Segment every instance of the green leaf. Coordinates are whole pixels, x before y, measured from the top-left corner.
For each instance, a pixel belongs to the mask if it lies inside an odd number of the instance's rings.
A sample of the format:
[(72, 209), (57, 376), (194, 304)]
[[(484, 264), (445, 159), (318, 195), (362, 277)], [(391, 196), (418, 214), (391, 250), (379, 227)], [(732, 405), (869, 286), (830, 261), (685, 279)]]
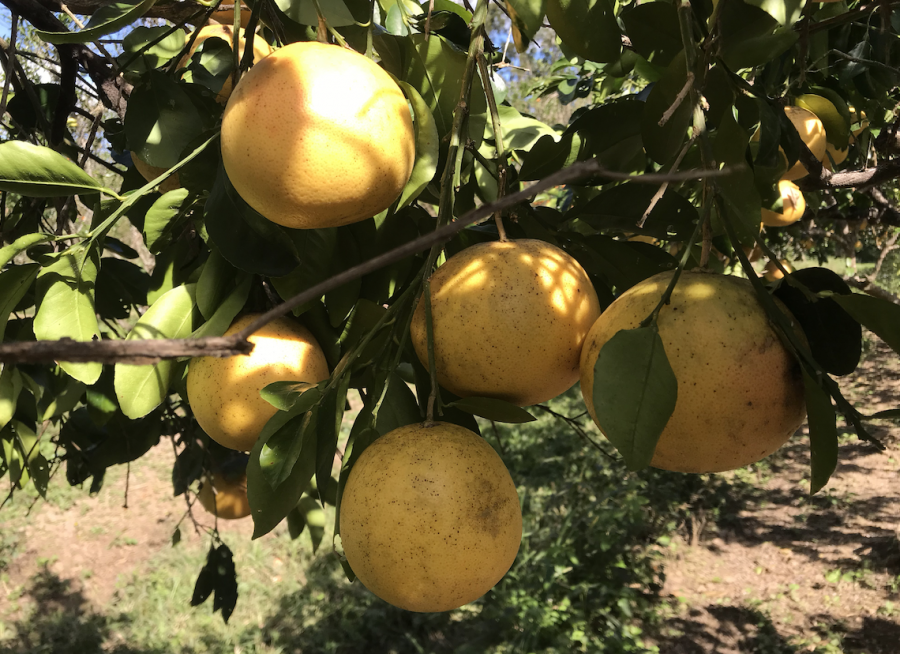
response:
[(304, 413), (294, 410), (289, 413), (293, 418), (274, 433), (260, 449), (259, 462), (264, 479), (271, 489), (276, 489), (288, 479), (296, 468), (309, 471), (309, 479), (314, 474), (316, 465), (316, 444), (317, 440), (316, 423), (319, 407), (315, 405)]
[(244, 307), (250, 294), (253, 280), (253, 276), (245, 273), (239, 273), (232, 290), (209, 319), (192, 334), (193, 338), (222, 336), (228, 329), (234, 321), (235, 317), (239, 314)]
[(39, 273), (41, 268), (39, 264), (27, 264), (19, 266), (13, 266), (0, 274), (0, 341), (2, 341), (10, 314), (29, 289)]
[(269, 384), (260, 390), (261, 397), (281, 411), (289, 411), (296, 415), (305, 413), (321, 402), (324, 385), (320, 386), (306, 382), (280, 381)]
[(220, 164), (215, 184), (205, 205), (204, 212), (205, 223), (209, 236), (221, 255), (235, 267), (248, 272), (273, 277), (280, 277), (288, 274), (297, 267), (299, 259), (296, 247), (288, 235), (288, 231), (314, 231), (310, 230), (288, 230), (270, 221), (254, 210), (240, 197), (227, 177), (224, 168)]
[[(679, 95), (685, 87), (687, 75), (684, 51), (682, 50), (672, 59), (663, 76), (652, 88), (646, 102), (646, 106), (642, 115), (642, 137), (647, 154), (658, 163), (665, 164), (679, 152), (687, 136), (687, 130), (692, 118), (692, 104), (689, 95), (683, 97), (674, 112), (669, 113)], [(669, 118), (660, 126), (660, 122), (667, 114)]]
[[(733, 70), (760, 66), (774, 60), (791, 47), (799, 37), (799, 33), (789, 26), (783, 26), (765, 10), (745, 2), (726, 2), (719, 8), (720, 44), (720, 55), (728, 67)], [(762, 0), (766, 2), (780, 2), (783, 0)]]
[(416, 199), (419, 195), (432, 180), (437, 169), (439, 152), (439, 138), (434, 118), (427, 104), (415, 88), (406, 82), (398, 81), (398, 84), (404, 92), (412, 107), (415, 118), (416, 140), (416, 154), (414, 166), (410, 177), (400, 196), (397, 206), (398, 209), (406, 206)]
[(152, 42), (161, 38), (158, 42), (143, 51), (139, 57), (129, 64), (127, 70), (132, 72), (143, 73), (160, 67), (179, 54), (186, 42), (186, 33), (180, 29), (173, 30), (168, 26), (151, 27), (137, 26), (125, 36), (122, 44), (123, 52), (117, 59), (120, 66), (132, 59), (134, 54)]
[(417, 399), (408, 386), (394, 371), (389, 376), (380, 402), (373, 411), (374, 427), (380, 435), (384, 435), (397, 428), (422, 421)]
[(151, 253), (157, 254), (165, 247), (169, 245), (175, 236), (174, 229), (181, 221), (193, 202), (187, 202), (190, 195), (188, 189), (180, 188), (165, 193), (155, 201), (145, 215), (143, 231), (146, 244)]
[(634, 50), (649, 62), (657, 66), (667, 67), (672, 60), (683, 48), (676, 5), (666, 2), (649, 2), (639, 5), (632, 5), (621, 12), (621, 19)]
[[(314, 0), (275, 0), (275, 4), (293, 21), (302, 25), (309, 25), (313, 26), (319, 24)], [(343, 0), (318, 0), (323, 14), (329, 26), (334, 27), (344, 27), (354, 25), (355, 19)]]
[[(442, 37), (433, 35), (426, 41), (424, 34), (413, 34), (408, 37), (410, 48), (406, 71), (402, 79), (412, 85), (419, 92), (433, 114), (438, 134), (442, 139), (451, 132), (454, 113), (461, 93), (461, 86), (466, 65), (466, 53), (459, 50)], [(468, 136), (476, 149), (481, 144), (487, 120), (487, 101), (481, 84), (473, 84), (469, 103)]]
[(47, 43), (59, 44), (89, 43), (129, 25), (143, 15), (155, 4), (156, 0), (143, 0), (139, 2), (120, 2), (100, 7), (81, 31), (75, 32), (52, 32), (35, 29), (34, 33)]
[(900, 419), (900, 408), (895, 409), (891, 409), (878, 412), (869, 417), (872, 419), (888, 419), (892, 420), (896, 419)]
[(621, 51), (621, 35), (615, 15), (614, 4), (609, 0), (546, 0), (547, 19), (566, 49), (570, 50), (579, 56), (591, 61), (602, 62), (609, 62), (617, 60)]
[(125, 123), (125, 131), (128, 145), (134, 154), (151, 166), (168, 169), (178, 163), (185, 148), (206, 129), (198, 109), (181, 85), (164, 73), (151, 71), (146, 78), (146, 82), (135, 88), (129, 100)]
[(518, 52), (524, 53), (537, 32), (542, 26), (545, 13), (545, 9), (547, 0), (506, 0), (506, 6), (512, 25), (514, 42)]
[(334, 458), (340, 433), (340, 427), (346, 402), (347, 389), (349, 385), (350, 375), (346, 373), (340, 380), (338, 385), (324, 394), (318, 409), (316, 425), (317, 430), (316, 455), (316, 468), (314, 480), (318, 489), (324, 490), (328, 487), (334, 462)]
[(783, 26), (790, 27), (799, 20), (805, 3), (803, 0), (744, 0), (749, 5), (759, 7), (771, 16)]
[(304, 524), (308, 527), (311, 537), (313, 552), (315, 554), (323, 538), (326, 518), (324, 510), (315, 499), (305, 494), (300, 500), (295, 510), (304, 516)]
[(75, 163), (50, 148), (31, 144), (23, 141), (8, 141), (0, 144), (0, 191), (7, 191), (30, 197), (52, 197), (105, 192), (116, 195), (86, 173)]
[(21, 374), (15, 366), (10, 364), (4, 364), (2, 372), (0, 372), (0, 429), (3, 429), (12, 419), (15, 412), (19, 396), (23, 387), (23, 380)]
[[(37, 278), (37, 296), (41, 298), (34, 322), (35, 337), (39, 340), (54, 340), (69, 338), (79, 341), (91, 341), (99, 339), (99, 329), (94, 307), (94, 286), (97, 275), (96, 251), (77, 244), (59, 255), (40, 271)], [(60, 366), (71, 376), (88, 385), (95, 383), (102, 372), (102, 365), (96, 362), (82, 363), (60, 362)]]
[[(544, 135), (549, 135), (554, 138), (558, 138), (558, 134), (547, 124), (530, 116), (524, 115), (513, 107), (504, 104), (498, 107), (504, 145), (507, 150), (529, 151), (534, 144)], [(493, 140), (494, 138), (492, 123), (488, 121), (485, 138)]]
[(838, 437), (836, 425), (836, 415), (831, 398), (804, 369), (803, 376), (809, 429), (811, 458), (810, 495), (814, 494), (824, 487), (837, 466), (838, 450)]
[(802, 290), (794, 286), (795, 281), (801, 283), (814, 293), (828, 291), (834, 294), (851, 295), (852, 291), (839, 275), (827, 268), (809, 267), (793, 273), (772, 293), (786, 305), (806, 336), (813, 357), (826, 373), (837, 375), (848, 375), (857, 368), (862, 352), (862, 331), (860, 323), (855, 320), (831, 297), (821, 297), (811, 302)]
[(889, 345), (895, 352), (900, 353), (900, 306), (889, 301), (862, 294), (855, 294), (851, 295), (833, 295), (832, 299), (848, 312), (852, 318), (873, 332)]
[(620, 331), (604, 344), (594, 365), (593, 406), (603, 432), (623, 457), (628, 468), (635, 471), (644, 468), (651, 463), (658, 440), (675, 408), (677, 397), (677, 380), (667, 358), (655, 321), (651, 326)]
[(482, 397), (469, 397), (457, 400), (447, 404), (472, 414), (495, 422), (512, 423), (525, 423), (537, 420), (528, 411), (516, 405), (498, 399)]
[[(278, 525), (297, 504), (304, 491), (308, 488), (315, 469), (315, 455), (314, 451), (296, 460), (296, 464), (289, 468), (286, 479), (277, 488), (273, 488), (267, 477), (272, 474), (272, 470), (263, 471), (261, 455), (270, 438), (283, 431), (289, 432), (289, 439), (294, 437), (299, 443), (307, 442), (311, 451), (315, 446), (315, 420), (305, 418), (315, 412), (297, 415), (292, 412), (278, 412), (265, 426), (251, 452), (247, 467), (248, 495), (254, 526), (253, 539), (258, 538), (268, 533)], [(266, 458), (267, 467), (278, 465), (272, 448), (266, 448), (270, 451)]]
[(53, 240), (53, 236), (41, 233), (31, 233), (23, 236), (17, 239), (12, 243), (0, 248), (0, 268), (4, 267), (17, 255), (34, 246)]
[[(131, 419), (141, 418), (157, 407), (166, 397), (173, 379), (176, 363), (172, 360), (165, 360), (154, 364), (139, 365), (119, 363), (115, 367), (115, 390), (122, 412)], [(195, 284), (187, 284), (175, 288), (162, 295), (141, 317), (125, 340), (187, 338), (192, 332), (192, 316), (195, 305)]]
[(571, 253), (588, 272), (605, 279), (621, 293), (638, 283), (658, 273), (675, 268), (677, 264), (676, 259), (660, 248), (649, 244), (619, 241), (605, 236), (597, 235), (572, 240)]

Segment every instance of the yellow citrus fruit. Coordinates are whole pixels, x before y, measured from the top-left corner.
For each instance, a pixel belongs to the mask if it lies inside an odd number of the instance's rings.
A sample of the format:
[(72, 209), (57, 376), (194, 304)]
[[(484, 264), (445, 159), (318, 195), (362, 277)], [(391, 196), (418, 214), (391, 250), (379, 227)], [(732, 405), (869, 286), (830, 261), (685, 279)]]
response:
[[(767, 263), (764, 269), (764, 277), (768, 282), (773, 282), (784, 278), (784, 274), (775, 262), (770, 260)], [(779, 260), (781, 266), (790, 273), (793, 272), (793, 266), (786, 260)]]
[[(449, 259), (432, 275), (430, 285), (437, 378), (441, 385), (457, 395), (492, 397), (523, 406), (544, 402), (565, 391), (577, 381), (579, 357), (584, 337), (601, 311), (597, 295), (586, 273), (579, 263), (564, 251), (544, 241), (525, 239), (516, 241), (482, 243), (465, 249)], [(412, 344), (423, 365), (428, 366), (426, 319), (424, 300), (420, 300), (411, 323)]]
[(352, 468), (340, 504), (340, 534), (345, 555), (356, 576), (374, 594), (393, 605), (410, 611), (427, 612), (449, 611), (477, 599), (498, 583), (515, 561), (522, 535), (521, 511), (516, 488), (505, 465), (493, 449), (478, 435), (453, 423), (437, 423), (402, 426), (375, 440), (363, 453)]
[(761, 220), (764, 226), (778, 227), (792, 224), (800, 220), (805, 212), (806, 204), (803, 194), (795, 183), (785, 180), (781, 180), (778, 185), (782, 202), (782, 209), (780, 213), (765, 208), (761, 209)]
[(238, 193), (247, 203), (271, 221), (291, 228), (318, 228), (345, 225), (374, 216), (390, 205), (398, 196), (410, 177), (415, 157), (415, 137), (407, 100), (395, 82), (384, 70), (364, 56), (341, 47), (313, 42), (298, 42), (281, 48), (245, 73), (226, 106), (220, 135), (225, 170)]
[[(314, 384), (329, 377), (329, 372), (323, 352), (313, 335), (303, 326), (289, 318), (278, 318), (247, 338), (255, 346), (249, 355), (238, 355), (226, 358), (210, 357), (197, 357), (190, 361), (186, 383), (189, 402), (199, 425), (213, 440), (226, 447), (241, 451), (248, 451), (252, 448), (265, 424), (276, 413), (277, 409), (261, 397), (259, 391), (268, 384), (279, 381), (307, 382)], [(226, 336), (239, 332), (256, 318), (257, 313), (238, 318), (226, 332)]]
[[(210, 17), (210, 21), (226, 25), (233, 25), (234, 19), (234, 12), (232, 8), (214, 11)], [(241, 3), (241, 9), (240, 18), (241, 28), (246, 29), (249, 23), (251, 12), (251, 8)]]
[[(191, 58), (198, 48), (207, 40), (211, 38), (220, 38), (232, 46), (234, 38), (234, 31), (233, 26), (229, 25), (214, 24), (205, 26), (200, 29), (194, 42), (189, 51), (180, 61), (178, 65), (178, 69), (187, 67)], [(272, 49), (266, 41), (259, 35), (255, 35), (253, 42), (253, 61), (255, 65), (265, 57), (272, 53)], [(217, 93), (216, 100), (222, 104), (226, 103), (233, 90), (233, 80), (230, 75), (225, 81), (222, 87)], [(246, 41), (243, 28), (239, 34), (239, 51), (242, 58), (246, 45)], [(249, 9), (246, 14), (249, 20)], [(233, 15), (231, 11), (225, 12)], [(188, 39), (192, 38), (188, 35)]]
[[(153, 180), (163, 173), (168, 169), (152, 166), (148, 164), (138, 157), (136, 153), (132, 150), (132, 160), (136, 169), (148, 182)], [(180, 188), (180, 182), (178, 174), (174, 173), (158, 186), (159, 193), (163, 193)]]
[[(766, 457), (785, 443), (801, 424), (806, 413), (800, 368), (774, 331), (748, 280), (714, 273), (684, 272), (658, 318), (659, 334), (678, 383), (677, 402), (659, 440), (651, 465), (666, 470), (700, 473), (734, 470)], [(628, 289), (605, 310), (587, 337), (581, 359), (581, 386), (587, 409), (602, 430), (593, 406), (594, 366), (602, 346), (622, 329), (634, 329), (654, 310), (674, 273), (664, 271)]]
[(226, 520), (239, 519), (249, 516), (251, 512), (247, 492), (247, 482), (245, 473), (232, 477), (228, 477), (218, 472), (213, 474), (211, 480), (207, 475), (202, 479), (198, 497), (201, 504), (209, 513)]
[[(785, 113), (799, 133), (801, 139), (807, 146), (815, 157), (821, 161), (825, 158), (826, 146), (826, 133), (822, 123), (815, 114), (805, 109), (794, 106), (786, 106)], [(799, 160), (783, 175), (782, 179), (791, 181), (805, 177), (809, 173)]]

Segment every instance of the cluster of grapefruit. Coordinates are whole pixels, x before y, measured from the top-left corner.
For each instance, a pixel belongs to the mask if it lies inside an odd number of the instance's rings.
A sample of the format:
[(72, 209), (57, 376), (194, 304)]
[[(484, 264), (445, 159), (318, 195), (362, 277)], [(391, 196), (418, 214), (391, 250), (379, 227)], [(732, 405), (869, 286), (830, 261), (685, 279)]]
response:
[[(363, 56), (335, 46), (297, 42), (264, 57), (240, 79), (225, 108), (221, 138), (224, 166), (235, 188), (252, 207), (277, 224), (304, 229), (341, 225), (368, 218), (391, 205), (407, 182), (415, 156), (415, 140), (407, 102), (398, 86), (383, 70)], [(434, 366), (439, 384), (458, 396), (496, 398), (522, 407), (546, 402), (580, 381), (587, 408), (602, 431), (604, 426), (593, 405), (594, 365), (601, 347), (620, 330), (638, 327), (657, 304), (673, 273), (661, 273), (628, 289), (603, 312), (588, 274), (568, 252), (545, 241), (523, 239), (475, 244), (446, 260), (430, 278), (431, 335), (427, 327), (424, 300), (420, 300), (411, 321), (411, 341), (423, 366)], [(523, 524), (515, 484), (499, 456), (477, 434), (451, 423), (428, 421), (394, 430), (373, 442), (359, 457), (346, 483), (341, 506), (340, 530), (346, 558), (361, 581), (382, 599), (412, 611), (445, 611), (477, 599), (501, 579), (516, 558)], [(794, 359), (780, 342), (748, 281), (709, 273), (685, 273), (658, 319), (659, 332), (678, 382), (677, 405), (662, 434), (652, 465), (672, 470), (703, 473), (737, 468), (766, 456), (786, 441), (805, 416), (803, 396)], [(319, 382), (330, 375), (322, 350), (311, 333), (291, 318), (273, 321), (250, 337), (255, 347), (250, 355), (225, 359), (198, 358), (189, 362), (187, 396), (200, 426), (217, 442), (234, 450), (250, 450), (275, 409), (258, 392), (274, 381)], [(204, 505), (236, 517), (248, 509), (220, 505), (216, 493), (207, 493)], [(243, 316), (226, 333), (241, 331), (256, 316)], [(207, 488), (225, 487), (227, 481), (214, 476)]]

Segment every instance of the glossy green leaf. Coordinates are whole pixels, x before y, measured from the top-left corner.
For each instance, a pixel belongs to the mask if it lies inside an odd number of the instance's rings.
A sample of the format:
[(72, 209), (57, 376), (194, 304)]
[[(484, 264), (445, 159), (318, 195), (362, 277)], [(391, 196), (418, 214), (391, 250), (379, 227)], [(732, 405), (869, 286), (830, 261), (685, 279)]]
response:
[(321, 384), (317, 385), (306, 382), (280, 381), (269, 384), (260, 390), (261, 397), (281, 411), (290, 411), (296, 414), (306, 413), (321, 401), (323, 388)]
[(831, 398), (804, 369), (803, 378), (809, 429), (811, 461), (810, 484), (810, 494), (814, 494), (826, 485), (837, 465), (838, 453), (838, 437), (836, 425), (836, 415)]
[(411, 389), (394, 371), (389, 375), (382, 399), (373, 412), (374, 422), (374, 427), (380, 435), (384, 435), (397, 428), (422, 421), (417, 400)]
[(623, 457), (628, 468), (635, 471), (650, 465), (659, 438), (675, 408), (677, 396), (677, 380), (667, 358), (656, 324), (645, 327), (620, 331), (604, 344), (594, 365), (593, 404), (598, 423), (607, 437)]
[[(165, 360), (154, 364), (139, 365), (120, 363), (115, 365), (115, 390), (122, 412), (131, 419), (141, 418), (157, 407), (168, 394), (175, 369), (175, 361)], [(195, 284), (178, 286), (161, 296), (141, 317), (127, 336), (127, 340), (186, 338), (192, 333), (192, 317), (195, 306)]]
[(537, 32), (542, 27), (547, 0), (506, 0), (505, 4), (512, 24), (513, 36), (517, 52), (524, 53)]
[(900, 306), (889, 301), (862, 294), (855, 294), (851, 295), (833, 295), (832, 299), (840, 305), (855, 320), (873, 332), (889, 345), (895, 352), (900, 353)]
[(588, 272), (607, 280), (619, 294), (638, 283), (658, 273), (675, 268), (677, 264), (676, 259), (660, 248), (650, 244), (621, 241), (601, 235), (574, 238), (568, 250)]
[(546, 9), (547, 19), (566, 49), (590, 61), (609, 62), (616, 60), (621, 52), (621, 35), (614, 11), (614, 3), (609, 0), (546, 0)]
[(3, 429), (12, 419), (15, 412), (19, 396), (24, 385), (22, 376), (17, 367), (11, 364), (4, 364), (2, 372), (0, 372), (0, 429)]
[[(293, 21), (302, 25), (310, 25), (314, 26), (319, 23), (314, 0), (275, 0), (275, 4)], [(328, 25), (332, 27), (343, 27), (354, 25), (355, 19), (343, 0), (317, 0)]]
[[(138, 26), (125, 35), (122, 45), (123, 53), (117, 58), (120, 66), (131, 61), (127, 68), (130, 72), (143, 73), (158, 68), (179, 54), (186, 42), (186, 33), (179, 29), (173, 30), (167, 26), (152, 27)], [(138, 59), (133, 59), (133, 55), (161, 37), (163, 38), (142, 52)]]
[(317, 488), (326, 489), (331, 478), (333, 465), (340, 432), (340, 427), (346, 400), (347, 389), (349, 384), (349, 375), (345, 375), (334, 388), (324, 394), (318, 409), (316, 427), (317, 431), (316, 454), (316, 468), (314, 478)]
[(309, 479), (314, 474), (316, 465), (317, 421), (319, 406), (316, 404), (308, 410), (302, 413), (296, 410), (290, 412), (292, 419), (274, 433), (261, 448), (259, 454), (259, 463), (264, 479), (271, 489), (276, 489), (288, 479), (296, 468), (309, 471)]
[[(248, 495), (254, 526), (253, 538), (259, 538), (274, 529), (296, 505), (304, 491), (308, 488), (315, 470), (315, 420), (312, 412), (297, 415), (293, 412), (278, 412), (265, 426), (251, 452), (247, 467)], [(297, 450), (305, 455), (295, 459), (295, 463), (288, 467), (281, 459), (294, 439), (298, 442)], [(276, 468), (285, 468), (287, 473), (284, 481), (274, 489), (269, 479), (277, 476)], [(276, 448), (268, 447), (268, 440), (276, 437), (283, 442)], [(265, 457), (260, 456), (264, 448), (268, 451)]]
[(83, 171), (77, 164), (50, 148), (21, 141), (8, 141), (0, 144), (0, 191), (6, 191), (32, 197), (53, 197), (77, 194), (91, 194), (103, 191), (110, 193), (102, 184)]
[(234, 266), (244, 271), (274, 277), (284, 276), (296, 268), (299, 262), (297, 250), (286, 229), (268, 220), (253, 209), (239, 196), (220, 165), (215, 184), (205, 205), (204, 212), (205, 224), (210, 238), (220, 254)]
[(171, 77), (160, 72), (153, 71), (148, 74), (145, 83), (135, 87), (129, 100), (125, 123), (125, 131), (128, 145), (134, 154), (151, 166), (167, 169), (179, 162), (182, 153), (189, 143), (204, 132), (205, 125), (197, 107), (186, 92), (183, 85), (176, 83)]
[(415, 118), (416, 144), (416, 153), (414, 166), (410, 177), (400, 196), (397, 207), (401, 208), (406, 206), (416, 199), (433, 178), (437, 169), (439, 150), (439, 138), (434, 118), (427, 104), (418, 92), (412, 85), (402, 81), (398, 84), (404, 92), (412, 107)]
[(240, 273), (234, 283), (232, 290), (217, 308), (211, 317), (193, 333), (192, 337), (196, 338), (222, 336), (228, 329), (245, 306), (252, 287), (253, 276), (245, 273)]
[(41, 269), (40, 264), (26, 264), (11, 267), (0, 274), (0, 341), (3, 337), (9, 317), (15, 307), (28, 291)]
[[(99, 338), (99, 329), (94, 307), (94, 286), (97, 275), (96, 251), (79, 245), (60, 254), (50, 263), (42, 268), (37, 278), (37, 296), (41, 299), (34, 322), (35, 337), (39, 340), (54, 340), (69, 338), (79, 341), (91, 341)], [(60, 366), (71, 376), (89, 386), (98, 380), (102, 369), (101, 363), (82, 363), (60, 362)]]
[(758, 7), (763, 10), (771, 16), (783, 26), (790, 27), (799, 20), (805, 4), (803, 0), (744, 0), (748, 4)]
[(35, 29), (35, 33), (47, 43), (56, 44), (89, 43), (114, 32), (130, 24), (142, 16), (155, 4), (156, 0), (143, 0), (132, 2), (119, 2), (102, 6), (93, 14), (90, 20), (83, 29), (77, 32), (52, 32)]
[(20, 237), (10, 244), (0, 248), (0, 268), (4, 267), (17, 255), (34, 246), (49, 242), (54, 239), (51, 235), (40, 233), (31, 233)]
[(149, 250), (153, 253), (159, 253), (163, 247), (168, 246), (176, 235), (173, 230), (179, 223), (192, 203), (187, 201), (190, 195), (188, 189), (180, 188), (165, 193), (155, 201), (145, 215), (143, 230), (145, 242)]
[[(783, 26), (765, 10), (745, 2), (725, 2), (719, 10), (720, 42), (719, 47), (720, 55), (728, 67), (733, 70), (763, 65), (773, 60), (790, 48), (799, 39), (799, 32), (788, 26)], [(783, 0), (762, 0), (766, 2), (780, 2)]]
[(650, 63), (664, 67), (669, 65), (673, 57), (683, 49), (676, 4), (656, 1), (631, 6), (621, 12), (621, 19), (634, 50)]
[[(412, 85), (419, 92), (433, 114), (438, 134), (443, 139), (451, 130), (454, 112), (460, 97), (462, 81), (466, 64), (466, 53), (458, 49), (442, 37), (432, 35), (427, 41), (424, 34), (415, 34), (408, 37), (410, 45), (407, 67), (402, 79)], [(487, 101), (481, 84), (473, 84), (469, 104), (468, 137), (476, 148), (481, 144), (487, 120)]]
[(449, 405), (481, 417), (495, 422), (510, 423), (525, 423), (537, 420), (528, 411), (514, 404), (493, 398), (479, 397), (468, 397), (453, 401)]

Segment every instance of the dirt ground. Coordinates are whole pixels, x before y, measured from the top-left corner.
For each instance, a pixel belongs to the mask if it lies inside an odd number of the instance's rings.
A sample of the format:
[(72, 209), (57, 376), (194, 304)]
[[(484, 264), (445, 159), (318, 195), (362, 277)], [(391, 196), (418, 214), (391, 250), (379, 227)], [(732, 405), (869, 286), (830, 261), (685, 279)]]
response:
[[(874, 424), (873, 433), (887, 448), (882, 452), (850, 435), (841, 439), (838, 468), (826, 488), (810, 499), (808, 495), (809, 454), (805, 428), (771, 462), (738, 514), (723, 517), (675, 543), (667, 560), (665, 590), (673, 608), (658, 644), (665, 654), (828, 652), (900, 654), (900, 429), (884, 421)], [(866, 413), (900, 406), (900, 365), (887, 347), (878, 340), (854, 376), (846, 380), (845, 395)]]
[[(883, 453), (851, 436), (842, 437), (839, 468), (826, 488), (815, 496), (808, 498), (808, 444), (802, 433), (777, 455), (749, 481), (741, 509), (728, 516), (695, 516), (695, 528), (673, 542), (666, 561), (666, 581), (663, 591), (670, 614), (654, 640), (663, 654), (774, 654), (798, 652), (900, 654), (900, 429), (883, 421), (872, 431), (887, 447)], [(67, 596), (101, 611), (115, 601), (116, 588), (157, 551), (170, 546), (173, 529), (186, 510), (183, 498), (172, 498), (169, 477), (174, 453), (167, 441), (132, 466), (127, 478), (127, 509), (123, 506), (126, 493), (125, 469), (109, 474), (103, 491), (94, 499), (79, 491), (58, 507), (44, 502), (34, 505), (32, 521), (15, 520), (16, 554), (0, 579), (0, 620), (13, 620), (25, 610), (23, 590), (43, 576), (66, 582)], [(900, 363), (880, 341), (868, 354), (860, 370), (843, 383), (848, 396), (867, 412), (900, 406)], [(225, 538), (250, 539), (251, 521), (222, 522), (218, 525)], [(183, 541), (209, 540), (186, 520), (180, 528)], [(196, 515), (209, 527), (213, 519), (198, 508)]]

